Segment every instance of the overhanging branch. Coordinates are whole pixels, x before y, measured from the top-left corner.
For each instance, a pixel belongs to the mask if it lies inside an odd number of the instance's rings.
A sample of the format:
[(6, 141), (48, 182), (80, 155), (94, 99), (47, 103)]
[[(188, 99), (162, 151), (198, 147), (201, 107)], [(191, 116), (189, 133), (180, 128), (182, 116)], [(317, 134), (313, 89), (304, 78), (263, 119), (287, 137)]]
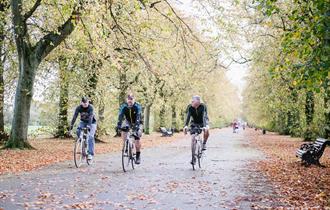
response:
[(41, 0), (36, 0), (35, 4), (33, 6), (24, 16), (24, 22), (33, 15), (33, 14), (36, 10), (41, 4)]

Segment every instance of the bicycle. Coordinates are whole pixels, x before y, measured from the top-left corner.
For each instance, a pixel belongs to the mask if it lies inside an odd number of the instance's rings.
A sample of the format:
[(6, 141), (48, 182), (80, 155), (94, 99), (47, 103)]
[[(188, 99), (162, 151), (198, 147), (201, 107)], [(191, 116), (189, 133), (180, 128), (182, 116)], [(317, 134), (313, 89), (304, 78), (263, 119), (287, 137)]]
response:
[(88, 159), (88, 144), (89, 132), (87, 128), (83, 128), (80, 133), (80, 135), (77, 139), (75, 143), (74, 150), (74, 162), (76, 167), (79, 168), (83, 163), (86, 158), (86, 160), (87, 165), (91, 165), (91, 160)]
[(124, 172), (127, 172), (130, 164), (132, 168), (134, 171), (135, 158), (136, 154), (134, 140), (134, 135), (131, 129), (127, 127), (125, 128), (121, 128), (122, 131), (127, 132), (127, 134), (126, 138), (123, 143), (122, 154), (122, 167)]
[(192, 152), (192, 159), (191, 163), (193, 170), (195, 170), (196, 160), (197, 158), (199, 168), (201, 168), (201, 164), (203, 156), (202, 143), (203, 140), (200, 134), (202, 133), (203, 129), (199, 127), (194, 127), (190, 129), (189, 128), (190, 133), (192, 136), (192, 142), (191, 146)]

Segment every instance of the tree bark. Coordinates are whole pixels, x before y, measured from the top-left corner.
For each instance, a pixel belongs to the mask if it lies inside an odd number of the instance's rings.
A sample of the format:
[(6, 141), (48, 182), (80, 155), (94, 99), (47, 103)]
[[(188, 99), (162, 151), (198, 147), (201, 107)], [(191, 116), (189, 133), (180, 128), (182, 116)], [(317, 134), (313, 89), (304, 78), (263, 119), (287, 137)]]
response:
[(172, 114), (172, 130), (173, 128), (176, 133), (178, 131), (177, 120), (177, 116), (176, 107), (174, 104), (171, 106)]
[(119, 71), (119, 93), (118, 98), (119, 108), (126, 100), (125, 101), (127, 93), (128, 88), (127, 81), (126, 70), (123, 72)]
[(69, 82), (67, 66), (67, 62), (65, 57), (64, 56), (60, 56), (59, 61), (59, 68), (60, 88), (60, 94), (59, 107), (58, 126), (57, 130), (56, 137), (64, 138), (68, 138), (69, 137), (68, 132), (69, 128), (68, 117), (68, 107), (69, 87)]
[[(324, 87), (325, 94), (324, 99), (324, 107), (325, 113), (324, 111), (325, 121), (325, 126), (324, 137), (328, 139), (330, 138), (330, 79), (328, 75), (328, 78), (325, 80)], [(328, 21), (326, 24), (326, 28), (324, 40), (325, 56), (327, 56), (329, 59), (330, 53), (330, 24)], [(330, 16), (330, 11), (329, 6), (328, 8), (325, 12), (325, 20), (329, 20)], [(328, 74), (329, 76), (329, 71)]]
[(8, 5), (6, 1), (1, 1), (0, 4), (0, 142), (7, 140), (8, 136), (5, 132), (4, 127), (4, 80), (3, 76), (4, 70), (5, 57), (4, 48), (5, 30), (6, 18), (6, 13), (8, 6)]
[(286, 135), (296, 136), (299, 135), (298, 132), (299, 126), (300, 128), (299, 115), (299, 111), (298, 109), (294, 107), (297, 103), (298, 101), (298, 93), (296, 89), (292, 88), (290, 88), (290, 93), (291, 93), (290, 97), (290, 101), (292, 105), (292, 106), (288, 112), (287, 115), (287, 124), (285, 129), (284, 130)]
[(146, 134), (150, 134), (150, 117), (151, 105), (147, 104), (145, 107), (144, 114), (145, 112), (144, 117), (144, 133)]
[[(0, 66), (0, 142), (7, 140), (8, 136), (5, 131), (4, 128), (4, 80), (3, 76), (4, 68), (4, 60), (0, 58), (1, 61)], [(1, 42), (0, 44), (0, 54), (1, 52)]]
[(166, 113), (166, 107), (165, 103), (166, 105), (165, 101), (161, 106), (159, 114), (160, 126), (161, 127), (166, 127), (166, 115), (165, 117)]
[[(326, 139), (330, 138), (330, 87), (327, 85), (327, 87), (325, 87), (324, 105), (324, 109), (325, 125), (324, 136)], [(328, 84), (330, 83), (330, 81), (328, 80), (326, 80), (326, 84)]]
[(313, 136), (313, 132), (311, 126), (313, 121), (314, 115), (314, 93), (311, 91), (307, 91), (306, 94), (305, 110), (306, 120), (306, 128), (307, 126), (305, 133), (304, 138), (307, 142), (308, 141), (312, 140)]
[(35, 55), (30, 49), (24, 42), (18, 42), (17, 47), (19, 63), (19, 77), (17, 86), (16, 90), (14, 114), (12, 123), (12, 127), (9, 140), (6, 145), (6, 148), (21, 148), (19, 149), (28, 148), (33, 148), (27, 141), (28, 130), (28, 126), (30, 115), (30, 110), (33, 93), (33, 86), (35, 78), (35, 74), (36, 70), (40, 64), (34, 55)]

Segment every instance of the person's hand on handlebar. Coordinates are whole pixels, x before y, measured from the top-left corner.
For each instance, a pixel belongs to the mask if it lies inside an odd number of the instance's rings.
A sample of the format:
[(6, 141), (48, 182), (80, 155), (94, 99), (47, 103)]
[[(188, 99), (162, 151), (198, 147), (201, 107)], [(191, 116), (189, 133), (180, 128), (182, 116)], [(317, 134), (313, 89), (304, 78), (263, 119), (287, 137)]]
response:
[(183, 129), (184, 134), (186, 135), (188, 132), (188, 126), (185, 126)]
[(204, 127), (203, 128), (204, 131), (208, 131), (209, 129), (209, 125), (207, 125)]

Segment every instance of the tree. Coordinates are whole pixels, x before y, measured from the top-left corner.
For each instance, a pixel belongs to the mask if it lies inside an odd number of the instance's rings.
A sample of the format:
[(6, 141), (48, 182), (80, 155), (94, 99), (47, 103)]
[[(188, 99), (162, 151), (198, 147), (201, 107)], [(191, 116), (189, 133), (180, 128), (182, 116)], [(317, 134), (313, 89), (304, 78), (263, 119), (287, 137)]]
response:
[(59, 74), (60, 82), (59, 80), (60, 90), (59, 105), (58, 124), (57, 131), (55, 137), (59, 137), (64, 138), (69, 137), (68, 133), (69, 129), (68, 114), (68, 109), (69, 103), (68, 105), (69, 93), (69, 80), (68, 67), (68, 63), (69, 63), (66, 57), (62, 55), (60, 55), (58, 59), (59, 67)]
[(4, 129), (4, 89), (5, 87), (3, 73), (4, 75), (4, 70), (5, 66), (4, 66), (6, 54), (5, 56), (5, 48), (4, 44), (5, 36), (6, 29), (5, 28), (7, 21), (6, 19), (8, 7), (9, 7), (9, 2), (6, 0), (2, 0), (4, 1), (0, 1), (0, 142), (7, 139), (8, 137)]
[(32, 148), (30, 144), (27, 141), (28, 124), (30, 115), (30, 110), (33, 93), (33, 86), (37, 69), (40, 64), (47, 55), (52, 51), (72, 33), (75, 27), (76, 22), (79, 18), (80, 12), (82, 9), (82, 3), (81, 1), (73, 6), (73, 10), (65, 22), (55, 31), (50, 32), (38, 40), (35, 44), (31, 43), (30, 34), (28, 30), (27, 20), (33, 15), (41, 4), (41, 0), (37, 0), (31, 8), (30, 10), (23, 14), (23, 6), (25, 5), (22, 0), (11, 0), (12, 20), (14, 29), (16, 46), (19, 66), (19, 77), (16, 90), (14, 114), (10, 136), (9, 140), (6, 144), (5, 148)]

